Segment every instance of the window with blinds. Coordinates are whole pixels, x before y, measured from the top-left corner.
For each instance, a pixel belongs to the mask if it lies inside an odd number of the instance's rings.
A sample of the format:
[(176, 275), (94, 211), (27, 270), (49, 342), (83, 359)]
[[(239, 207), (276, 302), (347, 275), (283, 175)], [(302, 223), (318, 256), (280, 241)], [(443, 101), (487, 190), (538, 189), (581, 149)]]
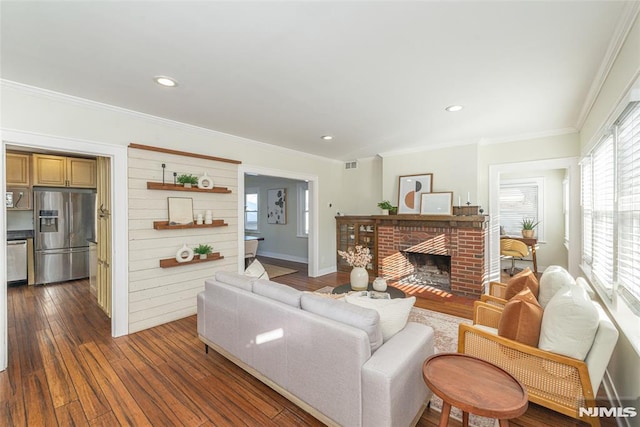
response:
[(543, 240), (542, 212), (541, 205), (543, 198), (543, 178), (533, 178), (535, 179), (517, 180), (513, 180), (507, 179), (501, 180), (499, 197), (500, 209), (500, 225), (505, 234), (512, 236), (520, 236), (522, 228), (521, 222), (525, 218), (530, 218), (540, 223), (536, 228), (536, 236), (539, 240)]
[(622, 295), (636, 303), (636, 307), (640, 298), (640, 102), (636, 102), (628, 107), (619, 120), (617, 126), (618, 200), (618, 238), (617, 279)]
[(594, 283), (603, 288), (612, 300), (617, 291), (637, 314), (640, 307), (640, 102), (632, 102), (624, 111), (611, 130), (610, 134), (602, 140), (582, 162), (582, 191), (583, 247), (582, 260)]

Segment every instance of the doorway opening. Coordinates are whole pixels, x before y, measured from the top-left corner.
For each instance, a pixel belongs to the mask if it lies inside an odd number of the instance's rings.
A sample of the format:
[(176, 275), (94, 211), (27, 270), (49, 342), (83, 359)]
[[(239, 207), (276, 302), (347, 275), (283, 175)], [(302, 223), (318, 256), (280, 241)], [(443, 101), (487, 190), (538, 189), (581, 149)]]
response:
[[(127, 188), (126, 175), (127, 149), (123, 146), (117, 146), (87, 141), (32, 134), (16, 131), (3, 131), (1, 164), (4, 171), (6, 147), (27, 151), (53, 151), (81, 157), (107, 158), (110, 160), (109, 199), (112, 203), (112, 229), (108, 236), (111, 247), (111, 266), (112, 274), (108, 287), (111, 292), (112, 307), (111, 314), (111, 334), (115, 337), (128, 334), (128, 299), (127, 266), (128, 252), (126, 216), (117, 215), (117, 212), (127, 213)], [(0, 371), (7, 366), (8, 332), (7, 317), (7, 282), (5, 277), (0, 283), (0, 292), (3, 296), (0, 300)], [(4, 205), (0, 211), (0, 233), (6, 233), (7, 209)], [(6, 241), (0, 244), (0, 258), (4, 261), (7, 255)], [(7, 189), (4, 173), (0, 178), (0, 187)], [(119, 251), (113, 251), (117, 247)]]

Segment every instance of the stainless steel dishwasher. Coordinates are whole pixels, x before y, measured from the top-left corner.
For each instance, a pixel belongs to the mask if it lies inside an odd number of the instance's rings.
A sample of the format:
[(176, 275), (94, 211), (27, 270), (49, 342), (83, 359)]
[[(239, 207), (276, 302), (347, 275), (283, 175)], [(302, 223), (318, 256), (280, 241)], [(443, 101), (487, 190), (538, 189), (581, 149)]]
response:
[(7, 282), (22, 281), (27, 281), (27, 240), (12, 240), (7, 242)]

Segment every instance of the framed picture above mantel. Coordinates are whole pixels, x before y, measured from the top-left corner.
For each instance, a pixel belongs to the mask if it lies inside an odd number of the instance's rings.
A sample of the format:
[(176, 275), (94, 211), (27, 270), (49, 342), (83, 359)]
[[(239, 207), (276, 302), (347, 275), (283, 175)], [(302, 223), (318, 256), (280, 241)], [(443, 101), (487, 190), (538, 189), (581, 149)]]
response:
[(420, 214), (421, 198), (421, 193), (432, 193), (433, 177), (433, 173), (427, 173), (425, 174), (407, 175), (399, 177), (398, 196), (398, 214)]

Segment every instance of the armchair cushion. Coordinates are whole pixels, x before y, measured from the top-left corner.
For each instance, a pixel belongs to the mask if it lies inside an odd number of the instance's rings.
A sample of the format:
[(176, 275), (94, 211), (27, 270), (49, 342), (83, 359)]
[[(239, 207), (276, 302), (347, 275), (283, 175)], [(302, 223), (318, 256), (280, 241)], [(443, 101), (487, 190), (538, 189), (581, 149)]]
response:
[(598, 311), (583, 288), (573, 285), (567, 285), (556, 293), (544, 310), (538, 348), (577, 359), (584, 360), (592, 345), (600, 319)]
[(517, 294), (526, 288), (530, 289), (534, 297), (537, 298), (539, 286), (538, 281), (535, 275), (529, 268), (525, 268), (525, 269), (511, 278), (507, 283), (505, 294), (505, 299), (509, 300)]
[(498, 326), (498, 335), (535, 347), (538, 345), (543, 314), (543, 309), (538, 303), (530, 288), (526, 288), (510, 299), (503, 309)]
[(539, 287), (538, 300), (539, 304), (544, 308), (546, 308), (547, 304), (556, 293), (566, 285), (575, 285), (576, 281), (567, 270), (560, 266), (553, 265), (546, 268), (540, 279)]

